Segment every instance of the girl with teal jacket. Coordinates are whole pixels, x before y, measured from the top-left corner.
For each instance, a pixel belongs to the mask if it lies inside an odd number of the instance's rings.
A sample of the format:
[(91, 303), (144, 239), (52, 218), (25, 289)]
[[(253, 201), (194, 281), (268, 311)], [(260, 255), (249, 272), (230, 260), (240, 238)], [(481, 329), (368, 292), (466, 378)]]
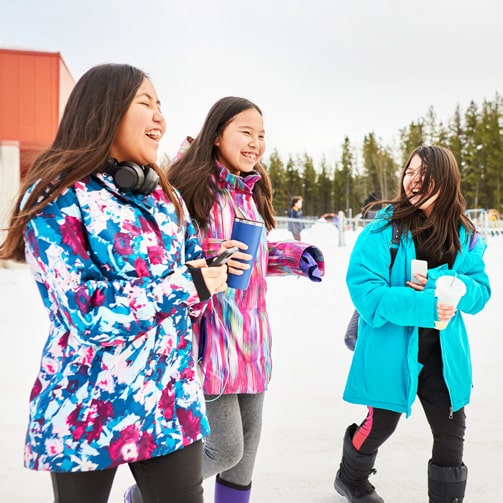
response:
[[(483, 260), (486, 244), (465, 215), (465, 202), (460, 190), (460, 172), (453, 154), (445, 148), (429, 146), (418, 148), (412, 152), (402, 172), (400, 194), (363, 229), (353, 249), (347, 273), (347, 283), (352, 300), (360, 315), (357, 342), (344, 393), (345, 401), (368, 406), (368, 415), (359, 427), (355, 424), (348, 427), (344, 440), (342, 461), (335, 480), (335, 489), (350, 502), (383, 502), (367, 479), (374, 467), (377, 450), (394, 431), (402, 414), (409, 416), (416, 395), (420, 400), (434, 437), (432, 455), (428, 468), (429, 503), (463, 501), (468, 471), (462, 460), (465, 425), (464, 406), (469, 403), (472, 384), (472, 374), (469, 341), (461, 313), (475, 314), (482, 310), (490, 296), (490, 287)], [(466, 285), (466, 293), (456, 307), (439, 303), (435, 295), (435, 281), (445, 275), (456, 277)], [(391, 268), (392, 221), (397, 221), (400, 238), (395, 260)], [(411, 259), (426, 260), (428, 264), (427, 277), (417, 273), (412, 279)], [(443, 331), (435, 328), (436, 320), (449, 323)]]

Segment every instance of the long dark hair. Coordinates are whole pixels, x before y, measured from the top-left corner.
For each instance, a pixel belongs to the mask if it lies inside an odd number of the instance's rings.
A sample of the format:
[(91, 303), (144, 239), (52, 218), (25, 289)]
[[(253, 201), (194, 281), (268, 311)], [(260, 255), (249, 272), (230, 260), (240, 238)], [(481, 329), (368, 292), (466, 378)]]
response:
[[(209, 224), (208, 215), (215, 200), (218, 189), (215, 181), (217, 173), (216, 156), (217, 148), (214, 144), (225, 128), (237, 114), (249, 109), (254, 108), (262, 115), (260, 108), (247, 99), (238, 97), (225, 97), (216, 102), (208, 113), (201, 130), (186, 152), (168, 168), (168, 178), (172, 185), (179, 190), (188, 208), (191, 215), (198, 223), (202, 229)], [(268, 230), (275, 227), (274, 211), (272, 204), (272, 185), (269, 177), (264, 167), (259, 162), (255, 165), (255, 169), (261, 176), (261, 180), (254, 185), (254, 198), (260, 213)]]
[[(420, 146), (411, 152), (405, 164), (401, 175), (399, 193), (395, 199), (387, 201), (380, 201), (374, 204), (393, 204), (393, 220), (399, 221), (403, 232), (411, 231), (413, 237), (423, 247), (431, 251), (433, 257), (440, 258), (446, 254), (451, 265), (456, 254), (461, 248), (459, 236), (459, 227), (463, 225), (469, 235), (477, 230), (465, 213), (466, 207), (466, 201), (461, 192), (461, 180), (460, 171), (454, 155), (448, 148), (437, 146)], [(417, 204), (411, 205), (403, 186), (403, 181), (412, 159), (417, 154), (421, 160), (421, 172), (423, 176), (423, 181), (419, 192), (421, 199)], [(419, 208), (420, 204), (437, 195), (430, 214), (426, 216)]]
[[(120, 122), (128, 109), (144, 79), (149, 77), (142, 71), (129, 65), (121, 64), (103, 64), (91, 68), (77, 82), (70, 95), (54, 140), (51, 146), (38, 157), (24, 179), (12, 212), (7, 237), (0, 247), (0, 259), (24, 261), (24, 231), (28, 222), (48, 204), (77, 181), (103, 169), (109, 157), (109, 152)], [(181, 217), (181, 206), (174, 194), (164, 173), (154, 164), (152, 168), (159, 174), (161, 186), (176, 208), (179, 218)], [(33, 190), (20, 210), (20, 206), (26, 190), (33, 186)]]

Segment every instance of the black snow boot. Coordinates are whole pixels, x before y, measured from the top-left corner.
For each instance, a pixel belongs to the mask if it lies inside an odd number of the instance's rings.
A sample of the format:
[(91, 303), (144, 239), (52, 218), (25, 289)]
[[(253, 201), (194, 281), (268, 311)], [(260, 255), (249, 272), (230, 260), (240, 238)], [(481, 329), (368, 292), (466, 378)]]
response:
[(343, 444), (343, 454), (339, 470), (337, 472), (334, 484), (336, 491), (341, 495), (347, 498), (349, 503), (384, 503), (384, 501), (376, 492), (374, 486), (367, 480), (370, 474), (375, 473), (374, 464), (377, 454), (377, 450), (371, 454), (363, 454), (358, 452), (354, 447), (352, 443), (352, 438), (358, 426), (354, 424), (347, 428)]
[(463, 464), (458, 467), (445, 467), (432, 464), (430, 459), (428, 466), (428, 487), (429, 503), (462, 503), (464, 498), (465, 491), (467, 480), (467, 467)]

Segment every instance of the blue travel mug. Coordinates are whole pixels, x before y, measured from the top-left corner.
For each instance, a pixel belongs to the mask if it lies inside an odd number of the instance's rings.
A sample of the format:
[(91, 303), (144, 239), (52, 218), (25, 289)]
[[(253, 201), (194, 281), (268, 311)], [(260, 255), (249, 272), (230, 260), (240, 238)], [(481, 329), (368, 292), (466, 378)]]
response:
[(251, 268), (244, 270), (242, 275), (228, 274), (228, 286), (237, 289), (246, 289), (249, 284), (250, 278), (259, 244), (261, 240), (263, 229), (263, 223), (261, 222), (239, 218), (235, 218), (230, 239), (243, 242), (248, 246), (248, 250), (241, 250), (248, 254), (252, 255), (252, 259), (247, 261), (239, 259), (241, 262), (249, 264)]

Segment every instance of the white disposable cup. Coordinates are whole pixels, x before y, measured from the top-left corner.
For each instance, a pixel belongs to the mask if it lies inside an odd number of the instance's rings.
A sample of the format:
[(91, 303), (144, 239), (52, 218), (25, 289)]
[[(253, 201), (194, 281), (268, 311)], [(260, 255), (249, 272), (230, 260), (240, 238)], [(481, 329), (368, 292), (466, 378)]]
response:
[[(435, 295), (439, 303), (457, 307), (458, 304), (461, 298), (466, 292), (466, 286), (463, 281), (454, 276), (449, 276), (442, 276), (437, 279), (435, 285), (436, 286)], [(435, 328), (439, 330), (445, 329), (448, 325), (448, 321), (435, 321)]]

